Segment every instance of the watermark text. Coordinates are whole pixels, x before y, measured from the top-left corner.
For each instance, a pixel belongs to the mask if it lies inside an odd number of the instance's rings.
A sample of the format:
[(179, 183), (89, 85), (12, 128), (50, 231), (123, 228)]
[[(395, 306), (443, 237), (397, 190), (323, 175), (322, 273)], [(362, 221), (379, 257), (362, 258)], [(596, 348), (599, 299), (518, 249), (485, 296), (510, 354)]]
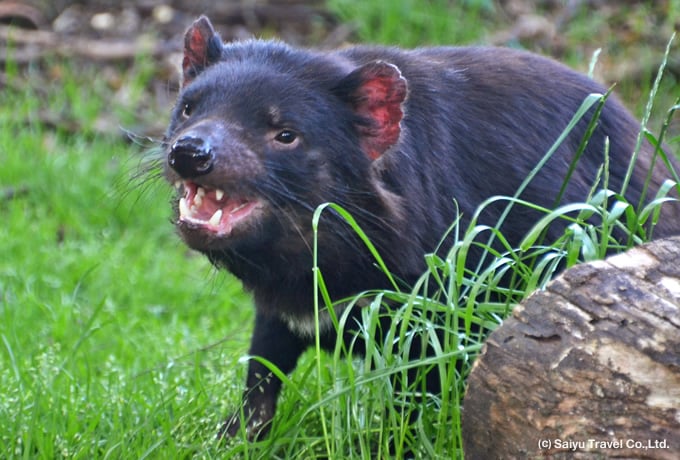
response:
[(670, 447), (667, 439), (648, 439), (644, 440), (628, 439), (621, 438), (617, 439), (602, 440), (592, 439), (578, 440), (555, 438), (553, 439), (540, 439), (538, 442), (538, 449), (543, 450), (578, 451), (632, 449), (640, 450), (669, 449)]

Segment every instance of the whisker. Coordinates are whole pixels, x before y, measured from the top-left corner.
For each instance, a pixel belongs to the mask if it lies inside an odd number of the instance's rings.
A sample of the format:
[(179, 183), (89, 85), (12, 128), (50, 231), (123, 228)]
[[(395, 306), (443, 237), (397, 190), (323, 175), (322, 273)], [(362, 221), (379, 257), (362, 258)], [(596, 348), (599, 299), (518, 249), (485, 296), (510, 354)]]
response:
[(149, 148), (149, 146), (156, 146), (162, 143), (164, 141), (161, 139), (157, 139), (150, 136), (142, 135), (130, 130), (123, 127), (120, 127), (121, 130), (132, 144), (145, 148)]

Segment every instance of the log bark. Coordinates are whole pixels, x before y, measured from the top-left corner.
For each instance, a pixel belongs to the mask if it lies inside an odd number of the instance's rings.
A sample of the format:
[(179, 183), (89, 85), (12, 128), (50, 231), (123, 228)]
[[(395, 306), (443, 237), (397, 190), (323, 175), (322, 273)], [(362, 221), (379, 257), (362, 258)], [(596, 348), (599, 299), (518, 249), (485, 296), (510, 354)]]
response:
[(522, 458), (629, 458), (680, 459), (680, 237), (652, 242), (602, 261), (580, 265), (568, 270), (548, 285), (545, 290), (533, 294), (514, 310), (512, 317), (491, 334), (469, 377), (462, 416), (464, 451), (467, 459)]

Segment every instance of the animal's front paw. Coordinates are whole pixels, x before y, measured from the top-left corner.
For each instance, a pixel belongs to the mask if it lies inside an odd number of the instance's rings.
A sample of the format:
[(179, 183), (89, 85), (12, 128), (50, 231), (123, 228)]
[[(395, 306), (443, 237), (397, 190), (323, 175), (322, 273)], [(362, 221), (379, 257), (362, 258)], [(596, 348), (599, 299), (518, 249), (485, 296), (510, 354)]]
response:
[[(226, 420), (222, 426), (218, 434), (218, 438), (222, 439), (227, 438), (231, 438), (239, 436), (245, 431), (246, 438), (250, 441), (262, 440), (270, 431), (273, 414), (269, 413), (265, 410), (253, 411), (244, 407), (242, 411), (238, 411)], [(246, 420), (245, 427), (243, 423), (243, 420)]]

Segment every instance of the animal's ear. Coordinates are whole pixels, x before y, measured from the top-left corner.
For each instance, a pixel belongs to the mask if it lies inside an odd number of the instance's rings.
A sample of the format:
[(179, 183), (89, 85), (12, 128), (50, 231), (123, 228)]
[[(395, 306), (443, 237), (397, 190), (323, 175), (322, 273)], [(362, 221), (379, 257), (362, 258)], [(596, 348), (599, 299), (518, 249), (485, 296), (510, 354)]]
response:
[(185, 33), (184, 42), (184, 55), (182, 63), (183, 76), (182, 83), (182, 87), (186, 86), (204, 70), (211, 65), (220, 60), (223, 47), (220, 37), (215, 31), (209, 19), (205, 16), (202, 16), (194, 22)]
[(396, 65), (381, 61), (376, 61), (362, 66), (354, 70), (342, 80), (336, 89), (341, 98), (349, 102), (361, 120), (357, 127), (361, 136), (361, 146), (365, 153), (373, 160), (377, 159), (398, 141), (401, 130), (401, 121), (403, 117), (403, 110), (402, 106), (408, 94), (407, 82)]

